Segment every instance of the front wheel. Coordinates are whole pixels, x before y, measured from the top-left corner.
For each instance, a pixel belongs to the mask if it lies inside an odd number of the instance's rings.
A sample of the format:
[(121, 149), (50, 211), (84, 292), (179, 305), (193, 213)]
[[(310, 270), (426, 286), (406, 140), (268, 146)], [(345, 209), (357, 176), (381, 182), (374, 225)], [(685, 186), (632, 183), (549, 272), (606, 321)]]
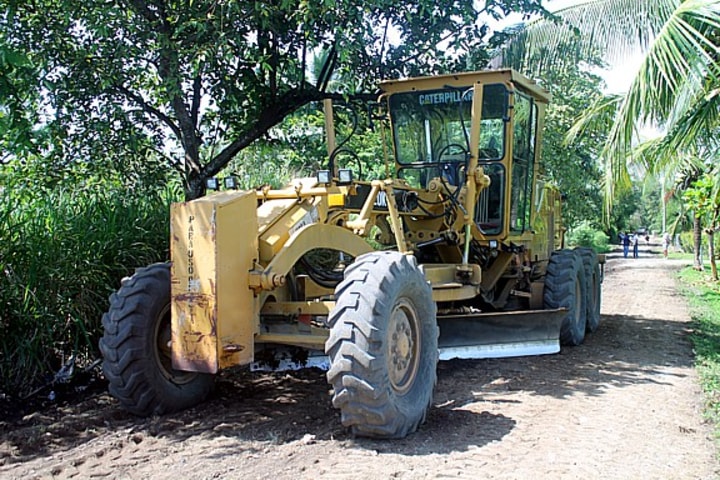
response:
[(170, 300), (170, 264), (154, 264), (146, 268), (138, 269), (132, 277), (124, 279), (120, 289), (110, 297), (111, 303), (109, 311), (102, 318), (104, 333), (99, 345), (103, 358), (103, 372), (109, 383), (109, 391), (127, 411), (142, 416), (167, 413), (188, 408), (203, 401), (213, 389), (214, 375), (179, 371), (172, 368), (170, 350), (171, 333)]
[(331, 330), (325, 349), (330, 358), (331, 367), (326, 377), (334, 390), (333, 405), (341, 410), (341, 422), (358, 435), (380, 438), (401, 438), (414, 431), (424, 421), (432, 400), (438, 357), (438, 327), (436, 321), (436, 306), (432, 299), (432, 290), (418, 266), (414, 257), (395, 252), (373, 252), (361, 256), (346, 270), (344, 280), (336, 287), (336, 305), (328, 317)]

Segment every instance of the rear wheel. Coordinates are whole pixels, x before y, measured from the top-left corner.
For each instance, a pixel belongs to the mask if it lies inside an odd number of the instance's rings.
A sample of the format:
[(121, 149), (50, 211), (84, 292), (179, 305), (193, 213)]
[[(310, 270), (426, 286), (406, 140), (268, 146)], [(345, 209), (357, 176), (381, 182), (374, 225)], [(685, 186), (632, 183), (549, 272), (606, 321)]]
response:
[(587, 331), (594, 332), (598, 329), (600, 321), (601, 299), (601, 276), (599, 263), (596, 253), (591, 248), (583, 247), (579, 247), (575, 249), (581, 256), (586, 279)]
[(345, 278), (336, 289), (336, 305), (329, 317), (331, 332), (325, 347), (332, 363), (327, 377), (334, 389), (333, 405), (341, 410), (342, 423), (358, 435), (382, 438), (401, 438), (416, 430), (423, 421), (431, 404), (438, 358), (438, 327), (436, 321), (436, 306), (432, 299), (432, 291), (414, 258), (397, 252), (374, 252), (361, 256), (345, 271)]
[(587, 309), (585, 301), (586, 284), (585, 279), (585, 274), (580, 254), (571, 250), (560, 250), (552, 253), (547, 269), (543, 297), (545, 308), (564, 308), (568, 310), (561, 327), (560, 336), (561, 343), (574, 346), (579, 345), (583, 342), (586, 330)]
[(171, 333), (170, 308), (170, 264), (156, 264), (137, 270), (132, 277), (123, 280), (121, 288), (110, 297), (111, 305), (109, 311), (102, 318), (104, 333), (99, 345), (103, 356), (103, 372), (109, 383), (109, 390), (129, 412), (142, 416), (167, 413), (190, 407), (204, 400), (212, 390), (214, 379), (213, 375), (179, 371), (172, 368), (170, 350)]

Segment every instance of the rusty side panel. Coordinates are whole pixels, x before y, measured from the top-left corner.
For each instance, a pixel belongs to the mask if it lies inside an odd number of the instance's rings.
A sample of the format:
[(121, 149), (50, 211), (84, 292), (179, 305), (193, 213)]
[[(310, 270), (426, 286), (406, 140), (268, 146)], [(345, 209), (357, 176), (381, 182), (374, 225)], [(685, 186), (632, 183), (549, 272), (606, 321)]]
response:
[(257, 225), (255, 192), (225, 192), (189, 202), (174, 204), (171, 209), (172, 345), (173, 367), (181, 370), (214, 373), (225, 367), (252, 362), (254, 353), (253, 341), (257, 312), (252, 291), (248, 288), (248, 273), (257, 257)]

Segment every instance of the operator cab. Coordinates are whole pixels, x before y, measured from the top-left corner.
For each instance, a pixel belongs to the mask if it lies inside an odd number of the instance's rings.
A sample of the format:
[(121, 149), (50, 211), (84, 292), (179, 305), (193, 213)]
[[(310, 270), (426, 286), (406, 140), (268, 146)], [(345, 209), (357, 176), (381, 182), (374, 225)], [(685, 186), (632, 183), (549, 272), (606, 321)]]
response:
[[(512, 70), (498, 71), (413, 79), (382, 83), (381, 88), (385, 91), (390, 114), (398, 176), (415, 188), (427, 188), (432, 179), (439, 179), (448, 195), (465, 184), (465, 172), (470, 162), (471, 155), (476, 155), (478, 165), (491, 180), (491, 185), (480, 192), (475, 208), (474, 220), (476, 225), (485, 236), (504, 238), (509, 233), (517, 234), (530, 230), (532, 187), (535, 173), (538, 123), (538, 103), (546, 104), (549, 94)], [(473, 119), (473, 86), (482, 84), (482, 103), (480, 118)], [(480, 129), (475, 153), (471, 145), (473, 129)], [(505, 201), (507, 189), (510, 189), (509, 201)]]

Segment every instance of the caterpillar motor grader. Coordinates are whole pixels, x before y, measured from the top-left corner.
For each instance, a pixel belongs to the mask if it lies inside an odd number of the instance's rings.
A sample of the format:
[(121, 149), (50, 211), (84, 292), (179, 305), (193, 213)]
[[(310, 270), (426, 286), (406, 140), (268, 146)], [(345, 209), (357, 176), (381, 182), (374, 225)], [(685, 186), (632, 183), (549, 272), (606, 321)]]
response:
[(357, 435), (396, 439), (416, 430), (431, 405), (438, 359), (493, 357), (557, 353), (563, 344), (577, 345), (599, 325), (601, 260), (590, 249), (564, 249), (558, 190), (541, 179), (539, 163), (542, 125), (549, 93), (513, 70), (498, 70), (381, 82), (380, 102), (386, 113), (394, 151), (385, 160), (391, 175), (372, 181), (360, 180), (354, 168), (339, 168), (331, 100), (325, 102), (329, 165), (312, 178), (298, 179), (285, 189), (224, 190), (171, 207), (171, 262), (140, 269), (123, 281), (103, 319), (104, 333), (100, 344), (110, 391), (127, 410), (139, 415), (161, 414), (195, 405), (211, 392), (214, 375), (227, 367), (281, 361), (278, 351), (304, 365), (317, 358), (326, 359), (333, 405), (341, 411), (341, 421)]

